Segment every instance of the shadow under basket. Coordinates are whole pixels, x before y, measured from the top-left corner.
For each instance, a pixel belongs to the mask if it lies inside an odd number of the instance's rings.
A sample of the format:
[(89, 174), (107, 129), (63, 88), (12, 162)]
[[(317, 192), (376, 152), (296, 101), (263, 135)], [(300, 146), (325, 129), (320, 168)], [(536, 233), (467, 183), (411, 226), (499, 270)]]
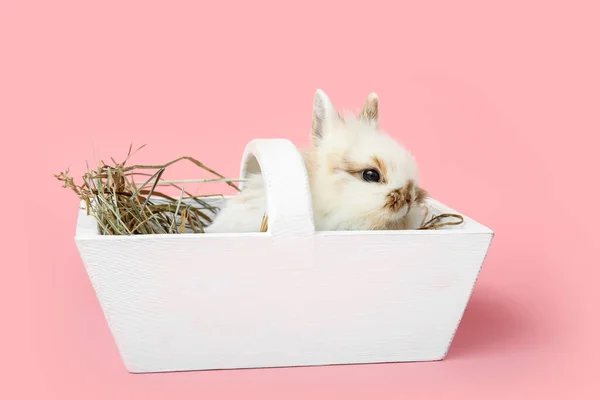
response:
[[(134, 373), (178, 371), (443, 360), (448, 351), (493, 238), (490, 229), (465, 216), (463, 224), (438, 230), (314, 232), (309, 185), (301, 155), (290, 141), (283, 139), (256, 139), (247, 145), (242, 161), (242, 178), (259, 169), (265, 179), (269, 221), (268, 232), (219, 234), (213, 233), (116, 236), (100, 235), (94, 218), (81, 209), (77, 223), (76, 244), (127, 370)], [(428, 200), (434, 213), (457, 213), (438, 201)]]

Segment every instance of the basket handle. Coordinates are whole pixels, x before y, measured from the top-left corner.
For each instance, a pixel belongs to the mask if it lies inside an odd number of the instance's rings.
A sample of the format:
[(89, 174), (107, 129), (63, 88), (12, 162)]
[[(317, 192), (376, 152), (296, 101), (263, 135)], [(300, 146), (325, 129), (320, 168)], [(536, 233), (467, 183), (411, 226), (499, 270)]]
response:
[[(275, 236), (291, 236), (295, 237), (313, 235), (315, 230), (313, 221), (312, 202), (309, 183), (306, 169), (303, 158), (294, 144), (286, 139), (270, 138), (268, 139), (254, 139), (247, 144), (242, 158), (241, 175), (242, 179), (246, 179), (251, 174), (261, 173), (264, 182), (267, 205), (268, 223), (268, 232)], [(244, 181), (240, 186), (243, 190)]]

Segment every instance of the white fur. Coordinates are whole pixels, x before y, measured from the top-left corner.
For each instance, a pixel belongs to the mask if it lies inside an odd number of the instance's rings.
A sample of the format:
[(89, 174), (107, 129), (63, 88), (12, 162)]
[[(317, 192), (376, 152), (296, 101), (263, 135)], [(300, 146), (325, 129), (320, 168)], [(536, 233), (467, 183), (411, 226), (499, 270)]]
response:
[(261, 174), (254, 174), (249, 176), (244, 188), (240, 193), (228, 200), (225, 206), (217, 215), (212, 224), (205, 229), (205, 233), (218, 232), (259, 232), (263, 218), (266, 213), (266, 201), (264, 185)]
[[(423, 217), (423, 209), (414, 205), (409, 209), (405, 206), (396, 213), (384, 208), (390, 191), (404, 187), (410, 179), (418, 186), (418, 169), (414, 158), (405, 148), (379, 129), (377, 119), (368, 119), (346, 114), (341, 120), (326, 93), (317, 89), (313, 110), (313, 121), (318, 118), (320, 123), (313, 126), (311, 147), (302, 151), (310, 183), (315, 229), (320, 231), (341, 230), (398, 229), (415, 229), (419, 227)], [(260, 175), (251, 175), (240, 193), (230, 199), (216, 217), (212, 225), (207, 228), (205, 232), (259, 232), (263, 216), (267, 213), (263, 182)], [(332, 168), (348, 160), (354, 164), (372, 167), (375, 156), (386, 164), (387, 183), (368, 182), (341, 169)], [(377, 106), (377, 94), (371, 92), (364, 107)]]

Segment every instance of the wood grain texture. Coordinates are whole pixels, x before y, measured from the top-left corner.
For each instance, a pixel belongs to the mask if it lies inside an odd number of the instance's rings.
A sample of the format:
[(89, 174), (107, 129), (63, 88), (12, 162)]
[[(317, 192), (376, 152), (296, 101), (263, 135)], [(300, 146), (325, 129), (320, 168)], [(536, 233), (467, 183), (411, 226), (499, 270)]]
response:
[[(243, 161), (242, 177), (256, 160), (270, 183), (269, 211), (276, 210), (273, 229), (265, 233), (111, 236), (98, 236), (95, 221), (82, 210), (79, 214), (76, 243), (126, 367), (131, 372), (146, 372), (440, 360), (445, 357), (470, 296), (493, 236), (491, 230), (466, 216), (464, 225), (436, 231), (374, 231), (314, 232), (308, 210), (280, 203), (298, 198), (300, 206), (306, 206), (308, 188), (284, 183), (285, 168), (299, 168), (293, 157), (295, 149), (279, 141), (263, 140), (257, 145), (249, 145)], [(429, 204), (437, 212), (456, 212), (432, 199)], [(279, 172), (265, 166), (275, 160), (283, 166)], [(277, 158), (270, 155), (271, 150), (279, 152)], [(303, 171), (291, 171), (301, 177)]]

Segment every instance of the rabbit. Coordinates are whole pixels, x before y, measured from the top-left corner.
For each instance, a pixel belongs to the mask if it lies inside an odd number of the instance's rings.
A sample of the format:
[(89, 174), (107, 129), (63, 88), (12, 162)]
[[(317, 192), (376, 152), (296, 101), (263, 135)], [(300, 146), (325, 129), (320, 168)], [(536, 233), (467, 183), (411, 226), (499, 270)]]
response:
[[(370, 93), (359, 114), (340, 114), (324, 91), (318, 88), (314, 97), (310, 146), (300, 151), (304, 160), (310, 185), (315, 231), (355, 230), (386, 230), (419, 229), (424, 215), (423, 205), (429, 194), (420, 187), (417, 164), (412, 154), (379, 128), (379, 99), (376, 93)], [(264, 215), (267, 214), (265, 193), (261, 174), (249, 175), (245, 187), (235, 196), (230, 198), (211, 224), (205, 229), (205, 233), (222, 232), (259, 232)]]

